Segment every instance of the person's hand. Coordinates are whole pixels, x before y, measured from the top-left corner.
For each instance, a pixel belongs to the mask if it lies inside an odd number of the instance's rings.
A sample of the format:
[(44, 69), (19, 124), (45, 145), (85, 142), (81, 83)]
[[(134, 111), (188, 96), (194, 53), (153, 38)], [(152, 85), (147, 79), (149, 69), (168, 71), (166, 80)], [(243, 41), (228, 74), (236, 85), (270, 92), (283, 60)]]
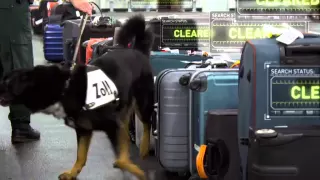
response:
[(87, 15), (92, 15), (92, 5), (87, 1), (89, 0), (70, 0), (70, 1), (76, 9), (77, 9), (83, 12), (89, 14)]

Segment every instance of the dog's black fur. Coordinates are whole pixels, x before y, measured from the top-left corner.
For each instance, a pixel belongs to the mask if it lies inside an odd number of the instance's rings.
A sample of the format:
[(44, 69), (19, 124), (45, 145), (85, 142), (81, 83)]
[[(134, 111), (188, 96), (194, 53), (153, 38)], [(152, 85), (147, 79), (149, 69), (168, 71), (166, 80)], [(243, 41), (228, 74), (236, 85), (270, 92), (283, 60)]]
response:
[(64, 118), (66, 124), (75, 128), (77, 136), (78, 146), (77, 160), (72, 169), (60, 175), (58, 179), (74, 179), (80, 172), (86, 161), (87, 153), (93, 130), (101, 130), (106, 132), (113, 146), (118, 158), (115, 163), (117, 167), (130, 172), (137, 176), (140, 180), (145, 179), (144, 172), (140, 169), (129, 160), (129, 140), (127, 132), (127, 124), (134, 110), (144, 125), (144, 132), (140, 149), (140, 155), (144, 156), (148, 153), (148, 149), (150, 138), (150, 120), (153, 109), (154, 84), (152, 70), (149, 60), (150, 51), (153, 41), (152, 32), (146, 28), (144, 16), (136, 15), (128, 20), (122, 27), (118, 35), (119, 45), (126, 47), (128, 43), (134, 41), (134, 47), (114, 50), (92, 61), (91, 65), (101, 68), (104, 72), (115, 84), (118, 89), (118, 96), (119, 100), (93, 110), (82, 110), (85, 104), (87, 84), (87, 70), (88, 66), (82, 65), (77, 65), (71, 70), (55, 66), (37, 66), (31, 69), (25, 69), (15, 70), (4, 77), (0, 83), (0, 105), (5, 106), (12, 104), (24, 104), (32, 113), (41, 112), (55, 115), (60, 118)]

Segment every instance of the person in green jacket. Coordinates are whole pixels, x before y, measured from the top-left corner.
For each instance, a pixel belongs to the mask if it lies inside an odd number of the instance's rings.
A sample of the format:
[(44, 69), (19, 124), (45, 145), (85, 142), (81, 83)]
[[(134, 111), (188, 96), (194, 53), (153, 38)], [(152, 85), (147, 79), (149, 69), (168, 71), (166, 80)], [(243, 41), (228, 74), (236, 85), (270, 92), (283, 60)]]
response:
[[(0, 0), (0, 22), (1, 26), (0, 31), (0, 77), (15, 69), (22, 68), (28, 68), (33, 67), (32, 33), (31, 26), (29, 5), (32, 4), (32, 0)], [(11, 137), (12, 143), (26, 142), (40, 139), (40, 133), (32, 128), (30, 125), (30, 112), (23, 105), (13, 105), (9, 107), (10, 111), (8, 117), (11, 122), (12, 131), (12, 135)], [(92, 11), (92, 7), (87, 0), (70, 0), (74, 7), (90, 15)]]

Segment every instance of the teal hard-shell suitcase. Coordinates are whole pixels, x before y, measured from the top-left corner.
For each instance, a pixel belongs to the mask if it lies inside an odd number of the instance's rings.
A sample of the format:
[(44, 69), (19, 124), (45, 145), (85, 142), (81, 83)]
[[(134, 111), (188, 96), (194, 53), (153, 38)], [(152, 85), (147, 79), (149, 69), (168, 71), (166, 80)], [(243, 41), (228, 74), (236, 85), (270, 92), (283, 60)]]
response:
[(185, 68), (189, 61), (190, 62), (200, 62), (209, 59), (208, 57), (200, 56), (190, 56), (186, 54), (175, 54), (168, 52), (159, 52), (153, 51), (151, 54), (151, 55), (150, 59), (153, 70), (153, 74), (156, 75), (160, 73), (162, 71), (166, 69), (172, 69), (181, 68)]

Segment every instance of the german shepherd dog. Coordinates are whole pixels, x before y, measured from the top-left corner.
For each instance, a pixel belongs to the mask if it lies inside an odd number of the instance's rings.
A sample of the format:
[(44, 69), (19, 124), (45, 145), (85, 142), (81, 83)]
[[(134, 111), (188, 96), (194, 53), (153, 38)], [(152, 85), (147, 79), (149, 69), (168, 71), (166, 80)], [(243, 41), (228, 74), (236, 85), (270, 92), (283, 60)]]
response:
[[(151, 124), (150, 120), (153, 112), (154, 94), (154, 83), (152, 69), (149, 60), (150, 52), (153, 41), (153, 32), (146, 27), (145, 18), (141, 15), (136, 15), (132, 17), (121, 27), (117, 37), (119, 45), (124, 48), (111, 51), (92, 61), (90, 65), (75, 65), (72, 70), (55, 65), (47, 66), (37, 66), (31, 69), (23, 69), (15, 70), (4, 76), (0, 83), (0, 106), (7, 106), (13, 104), (23, 104), (33, 113), (39, 112), (53, 115), (59, 119), (64, 119), (66, 125), (73, 127), (75, 129), (77, 138), (77, 159), (72, 168), (59, 176), (59, 180), (68, 180), (76, 178), (86, 163), (88, 151), (93, 131), (96, 130), (104, 131), (109, 137), (117, 158), (113, 165), (123, 170), (128, 171), (134, 175), (140, 180), (145, 180), (146, 176), (142, 170), (130, 160), (129, 149), (128, 123), (131, 115), (135, 112), (143, 124), (143, 135), (140, 148), (140, 155), (143, 159), (149, 152), (149, 147)], [(92, 109), (85, 109), (89, 77), (88, 72), (91, 69), (100, 69), (114, 84), (118, 91), (115, 95), (117, 98), (102, 106)], [(103, 96), (103, 91), (97, 93), (96, 95), (94, 90), (94, 96)], [(134, 45), (130, 48), (126, 48), (130, 42)]]

